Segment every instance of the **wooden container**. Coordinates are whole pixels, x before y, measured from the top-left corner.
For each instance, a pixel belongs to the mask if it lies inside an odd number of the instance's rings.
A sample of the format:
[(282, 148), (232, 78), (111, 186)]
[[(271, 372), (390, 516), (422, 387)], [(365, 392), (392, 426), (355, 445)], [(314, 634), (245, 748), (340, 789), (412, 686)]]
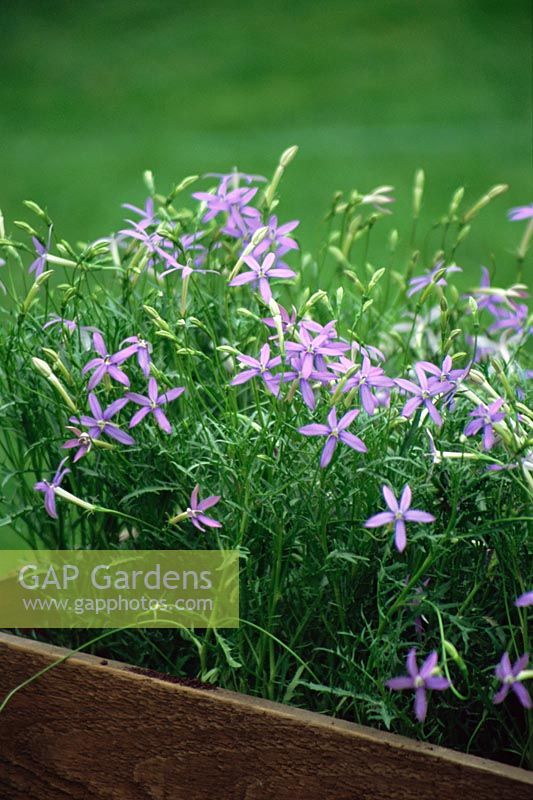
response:
[[(275, 800), (526, 800), (533, 800), (533, 773), (320, 715), (219, 689), (199, 689), (136, 673), (129, 666), (78, 653), (18, 692), (0, 715), (0, 797), (4, 800)], [(0, 633), (0, 696), (66, 653), (60, 648)]]

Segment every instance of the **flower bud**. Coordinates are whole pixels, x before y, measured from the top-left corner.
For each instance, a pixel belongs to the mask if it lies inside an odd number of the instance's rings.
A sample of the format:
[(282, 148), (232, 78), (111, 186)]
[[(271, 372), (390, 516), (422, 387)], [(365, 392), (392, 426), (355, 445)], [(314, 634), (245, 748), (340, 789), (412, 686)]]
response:
[(449, 209), (449, 215), (450, 219), (454, 217), (462, 201), (464, 194), (464, 186), (457, 189), (452, 198)]
[(143, 172), (143, 180), (148, 190), (151, 195), (155, 194), (155, 186), (153, 173), (150, 169)]
[(421, 207), (424, 188), (425, 180), (425, 175), (423, 169), (418, 169), (415, 175), (415, 178), (413, 192), (413, 215), (416, 220), (419, 215)]
[(24, 200), (23, 205), (25, 206), (43, 220), (47, 226), (51, 226), (52, 222), (48, 215), (38, 204), (34, 202), (29, 200)]
[(501, 184), (494, 186), (473, 205), (465, 214), (463, 218), (463, 222), (468, 222), (476, 216), (478, 212), (484, 208), (493, 199), (507, 191), (509, 187), (505, 184)]
[(299, 149), (298, 145), (294, 145), (286, 149), (282, 154), (280, 158), (280, 166), (286, 168), (292, 161), (295, 157)]
[(53, 270), (49, 270), (41, 273), (41, 274), (34, 282), (21, 306), (21, 312), (24, 316), (29, 309), (36, 297), (40, 288), (50, 277), (53, 273)]

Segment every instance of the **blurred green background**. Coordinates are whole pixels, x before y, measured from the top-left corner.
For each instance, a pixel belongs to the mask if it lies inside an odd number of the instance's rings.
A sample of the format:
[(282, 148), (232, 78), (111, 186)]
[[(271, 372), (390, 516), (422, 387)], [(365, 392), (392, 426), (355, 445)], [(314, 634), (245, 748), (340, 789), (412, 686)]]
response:
[(531, 7), (528, 0), (333, 0), (191, 2), (187, 0), (96, 0), (85, 2), (37, 0), (0, 0), (1, 19), (0, 42), (0, 206), (8, 219), (22, 218), (21, 201), (30, 197), (48, 208), (60, 236), (85, 239), (111, 232), (121, 221), (120, 202), (143, 199), (142, 170), (153, 168), (162, 191), (185, 175), (233, 167), (270, 175), (281, 150), (295, 142), (302, 148), (282, 187), (281, 218), (300, 217), (305, 248), (312, 249), (318, 241), (322, 218), (334, 189), (369, 189), (386, 182), (397, 187), (396, 217), (401, 225), (409, 213), (413, 172), (419, 166), (427, 170), (426, 223), (444, 212), (454, 188), (465, 184), (470, 201), (495, 182), (510, 182), (510, 192), (484, 211), (462, 255), (469, 271), (490, 258), (490, 252), (512, 249), (523, 229), (506, 221), (505, 212), (512, 205), (531, 202)]

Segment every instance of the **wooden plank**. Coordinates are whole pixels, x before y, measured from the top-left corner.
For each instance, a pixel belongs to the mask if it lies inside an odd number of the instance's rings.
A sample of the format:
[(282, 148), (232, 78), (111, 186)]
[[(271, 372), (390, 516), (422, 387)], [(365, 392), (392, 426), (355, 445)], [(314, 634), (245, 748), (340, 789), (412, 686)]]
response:
[[(174, 684), (135, 673), (125, 665), (78, 654), (17, 693), (0, 717), (0, 795), (3, 800), (267, 800), (447, 800), (533, 800), (532, 773), (301, 710), (221, 690), (205, 690)], [(0, 696), (66, 652), (59, 648), (0, 633)]]

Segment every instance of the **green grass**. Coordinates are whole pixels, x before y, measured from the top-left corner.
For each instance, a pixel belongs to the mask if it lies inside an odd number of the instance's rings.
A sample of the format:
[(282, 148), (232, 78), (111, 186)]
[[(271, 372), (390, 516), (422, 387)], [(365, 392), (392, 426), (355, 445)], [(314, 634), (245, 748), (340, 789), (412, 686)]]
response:
[(529, 5), (523, 0), (509, 5), (483, 0), (400, 0), (350, 0), (273, 2), (171, 2), (167, 0), (94, 0), (90, 4), (28, 0), (4, 11), (0, 36), (0, 133), (2, 142), (0, 204), (7, 218), (21, 218), (20, 202), (28, 197), (47, 205), (61, 235), (68, 238), (95, 236), (118, 225), (121, 202), (142, 199), (141, 171), (150, 167), (167, 182), (188, 174), (227, 169), (234, 165), (268, 173), (279, 151), (296, 142), (302, 148), (284, 188), (282, 217), (300, 216), (305, 248), (312, 249), (320, 239), (320, 226), (328, 196), (338, 189), (369, 189), (383, 182), (398, 186), (395, 223), (404, 224), (409, 213), (411, 179), (416, 167), (424, 167), (428, 176), (425, 216), (429, 222), (444, 212), (444, 203), (458, 185), (465, 185), (472, 200), (494, 182), (509, 182), (511, 192), (483, 215), (472, 240), (465, 243), (463, 258), (468, 271), (477, 275), (480, 261), (489, 261), (493, 249), (505, 250), (514, 246), (518, 234), (505, 221), (504, 210), (511, 205), (530, 201)]

